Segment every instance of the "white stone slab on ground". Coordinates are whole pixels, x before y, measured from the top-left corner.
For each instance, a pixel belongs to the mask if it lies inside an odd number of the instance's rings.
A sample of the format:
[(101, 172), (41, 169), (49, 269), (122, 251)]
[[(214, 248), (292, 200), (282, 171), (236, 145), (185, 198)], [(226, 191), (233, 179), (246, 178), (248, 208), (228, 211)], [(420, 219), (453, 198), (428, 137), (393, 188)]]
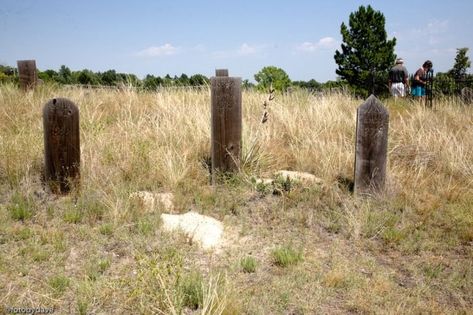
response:
[(215, 248), (221, 245), (223, 237), (223, 223), (211, 217), (205, 216), (192, 211), (187, 213), (178, 215), (168, 214), (162, 214), (161, 217), (163, 224), (163, 229), (167, 231), (181, 231), (187, 235), (193, 242), (197, 242), (203, 249), (207, 250)]
[(308, 183), (314, 183), (321, 184), (323, 180), (319, 178), (312, 174), (304, 172), (291, 171), (285, 170), (281, 170), (277, 172), (276, 171), (275, 176), (280, 176), (284, 178), (289, 178), (289, 180), (294, 181), (298, 181)]

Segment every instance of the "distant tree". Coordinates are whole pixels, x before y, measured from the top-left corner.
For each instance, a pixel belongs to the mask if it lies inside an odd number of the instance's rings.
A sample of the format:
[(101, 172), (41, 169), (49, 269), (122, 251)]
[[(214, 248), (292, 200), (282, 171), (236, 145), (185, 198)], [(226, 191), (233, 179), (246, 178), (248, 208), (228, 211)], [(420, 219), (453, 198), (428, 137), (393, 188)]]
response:
[(195, 74), (190, 77), (189, 81), (192, 86), (197, 86), (208, 85), (209, 83), (209, 79), (205, 76), (201, 74)]
[(255, 84), (251, 82), (247, 79), (246, 79), (242, 81), (242, 87), (245, 89), (251, 89), (255, 87)]
[(322, 85), (322, 84), (318, 82), (314, 79), (312, 79), (308, 81), (293, 81), (292, 84), (296, 86), (310, 90), (317, 90), (321, 89)]
[(13, 76), (15, 73), (15, 68), (9, 66), (1, 65), (0, 66), (0, 73), (2, 73), (8, 76)]
[(44, 71), (39, 71), (38, 74), (39, 79), (43, 80), (45, 82), (57, 82), (58, 80), (58, 73), (54, 70), (49, 69)]
[(394, 63), (396, 57), (394, 50), (396, 38), (387, 41), (387, 34), (385, 28), (385, 16), (380, 12), (375, 10), (369, 5), (366, 7), (360, 6), (358, 11), (350, 14), (348, 27), (342, 22), (341, 29), (341, 33), (343, 40), (341, 47), (342, 51), (336, 51), (334, 57), (338, 67), (336, 73), (350, 84), (359, 95), (366, 97), (369, 93), (378, 94), (387, 91), (386, 86), (388, 72)]
[(3, 65), (0, 65), (0, 82), (4, 83), (9, 82), (17, 82), (19, 77), (15, 76), (15, 71), (16, 69), (12, 67)]
[(123, 82), (128, 85), (130, 85), (134, 87), (141, 87), (142, 85), (142, 83), (140, 79), (134, 74), (127, 73), (129, 74), (124, 74), (124, 80)]
[(177, 80), (178, 85), (185, 86), (189, 86), (190, 84), (190, 80), (188, 76), (186, 74), (182, 73), (180, 77)]
[(286, 91), (289, 86), (291, 86), (291, 81), (289, 77), (285, 71), (280, 68), (273, 66), (267, 66), (254, 75), (254, 77), (257, 83), (257, 89), (266, 91), (272, 83), (273, 88), (278, 91)]
[(148, 74), (144, 79), (142, 83), (144, 89), (153, 91), (157, 89), (159, 87), (163, 85), (163, 79), (158, 76), (158, 77), (153, 76), (155, 75), (150, 75)]
[(77, 72), (77, 75), (76, 80), (79, 84), (90, 85), (98, 85), (100, 84), (100, 80), (97, 74), (96, 74), (90, 70), (86, 69)]
[(166, 86), (173, 86), (174, 84), (173, 78), (168, 74), (167, 73), (163, 80), (163, 85)]
[(338, 89), (349, 88), (348, 82), (343, 80), (339, 80), (333, 81), (334, 80), (329, 80), (322, 84), (322, 89)]
[(435, 76), (434, 93), (438, 95), (438, 94), (443, 95), (450, 95), (454, 94), (457, 88), (454, 78), (448, 73), (437, 72)]
[(112, 86), (113, 86), (117, 84), (118, 78), (117, 74), (115, 70), (108, 70), (102, 73), (99, 73), (100, 80), (103, 85)]
[(74, 81), (71, 70), (67, 67), (65, 65), (61, 65), (60, 70), (59, 68), (57, 79), (59, 83), (66, 84), (70, 84), (74, 83)]
[(175, 85), (180, 85), (179, 78), (176, 74), (172, 79), (172, 84)]
[(457, 54), (455, 58), (455, 62), (453, 67), (448, 73), (453, 79), (457, 80), (461, 80), (466, 78), (468, 69), (471, 65), (471, 61), (470, 61), (468, 56), (467, 55), (469, 49), (465, 47), (466, 48), (458, 48), (457, 50)]

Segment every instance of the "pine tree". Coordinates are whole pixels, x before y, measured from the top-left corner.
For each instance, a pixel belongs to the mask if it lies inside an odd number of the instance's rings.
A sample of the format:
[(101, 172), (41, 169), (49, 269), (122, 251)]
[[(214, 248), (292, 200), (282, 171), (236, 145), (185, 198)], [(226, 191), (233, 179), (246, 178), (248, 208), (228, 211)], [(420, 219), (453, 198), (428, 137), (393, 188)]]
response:
[(342, 52), (337, 50), (334, 57), (338, 67), (336, 73), (350, 85), (355, 91), (358, 94), (365, 97), (370, 93), (377, 95), (387, 91), (386, 86), (388, 70), (393, 66), (396, 57), (394, 50), (396, 38), (387, 41), (387, 34), (385, 28), (385, 16), (380, 12), (375, 10), (369, 5), (366, 7), (360, 6), (358, 11), (350, 14), (348, 28), (343, 22), (341, 26), (341, 32), (343, 39), (341, 46)]
[(467, 53), (469, 49), (465, 47), (466, 48), (458, 48), (457, 50), (457, 54), (455, 58), (455, 63), (453, 67), (454, 68), (448, 71), (449, 75), (456, 80), (460, 80), (465, 79), (467, 72), (468, 68), (470, 68), (471, 64), (471, 60), (470, 62), (469, 57), (468, 58)]

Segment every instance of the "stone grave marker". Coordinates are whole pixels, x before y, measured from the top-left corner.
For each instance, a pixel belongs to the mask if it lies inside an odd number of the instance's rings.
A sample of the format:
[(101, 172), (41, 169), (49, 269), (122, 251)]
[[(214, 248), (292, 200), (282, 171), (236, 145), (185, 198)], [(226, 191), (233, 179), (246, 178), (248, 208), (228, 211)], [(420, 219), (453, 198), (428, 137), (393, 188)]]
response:
[(34, 89), (38, 82), (36, 64), (35, 60), (18, 60), (17, 63), (19, 78), (20, 88), (26, 91), (26, 90), (30, 89)]
[(55, 98), (46, 103), (43, 110), (44, 139), (45, 153), (45, 180), (49, 185), (53, 193), (60, 194), (68, 193), (73, 188), (78, 186), (80, 175), (80, 149), (79, 126), (79, 111), (76, 105), (68, 99), (60, 98)]
[(389, 114), (387, 110), (375, 96), (371, 95), (357, 110), (356, 136), (355, 155), (355, 173), (354, 188), (355, 194), (359, 195), (380, 193), (384, 189), (386, 172)]
[(216, 77), (211, 77), (211, 155), (212, 183), (215, 184), (217, 173), (226, 173), (235, 171), (239, 168), (242, 132), (242, 114), (241, 105), (242, 101), (241, 86), (241, 78), (232, 77), (228, 77), (228, 70), (220, 69), (216, 71)]

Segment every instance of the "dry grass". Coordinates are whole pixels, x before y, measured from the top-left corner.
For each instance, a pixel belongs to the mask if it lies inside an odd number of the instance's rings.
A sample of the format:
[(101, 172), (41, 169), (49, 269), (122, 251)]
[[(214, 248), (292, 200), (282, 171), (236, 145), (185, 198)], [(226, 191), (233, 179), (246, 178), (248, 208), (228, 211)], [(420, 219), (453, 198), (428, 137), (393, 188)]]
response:
[[(363, 102), (342, 93), (312, 95), (302, 91), (276, 97), (269, 108), (269, 120), (261, 125), (261, 105), (266, 95), (253, 92), (243, 93), (243, 152), (245, 163), (240, 172), (219, 188), (209, 187), (208, 161), (210, 145), (210, 93), (205, 90), (175, 90), (156, 93), (139, 93), (128, 90), (63, 89), (43, 86), (34, 92), (24, 93), (9, 85), (0, 86), (0, 284), (0, 307), (53, 307), (60, 313), (141, 313), (174, 314), (199, 312), (204, 314), (333, 313), (473, 313), (473, 108), (462, 106), (453, 99), (439, 100), (432, 111), (410, 101), (385, 102), (390, 112), (388, 190), (381, 199), (355, 199), (346, 186), (353, 176), (355, 119), (356, 108)], [(41, 182), (43, 164), (42, 107), (52, 97), (67, 97), (79, 106), (81, 126), (81, 190), (60, 198), (47, 194)], [(175, 193), (177, 211), (184, 212), (190, 209), (213, 216), (234, 227), (245, 241), (235, 243), (220, 254), (202, 252), (196, 245), (188, 244), (183, 236), (166, 234), (159, 228), (159, 213), (144, 213), (129, 203), (129, 194), (139, 190)], [(310, 172), (323, 179), (324, 184), (305, 187), (296, 185), (279, 195), (256, 188), (249, 179), (253, 175), (264, 177), (282, 168)], [(286, 244), (303, 251), (303, 259), (286, 269), (274, 263), (273, 251)], [(253, 273), (242, 271), (241, 259), (251, 256), (259, 264)]]

